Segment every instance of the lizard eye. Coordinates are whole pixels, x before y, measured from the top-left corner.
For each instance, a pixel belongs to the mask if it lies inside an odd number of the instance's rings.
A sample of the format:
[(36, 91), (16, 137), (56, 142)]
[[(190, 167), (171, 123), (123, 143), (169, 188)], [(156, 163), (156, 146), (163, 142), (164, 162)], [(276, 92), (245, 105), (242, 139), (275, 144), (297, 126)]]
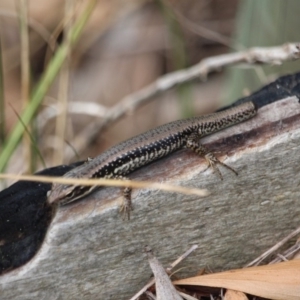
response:
[(74, 198), (75, 197), (77, 193), (76, 194), (76, 190), (74, 190), (65, 195), (65, 198), (70, 199)]
[(69, 201), (67, 202), (71, 202), (78, 199), (78, 198), (82, 198), (80, 197), (86, 193), (84, 193), (85, 191), (85, 187), (79, 186), (74, 186), (76, 187), (72, 186), (74, 187), (65, 195), (65, 198)]
[(76, 201), (76, 194), (77, 194), (75, 190), (71, 191), (69, 193), (65, 194), (63, 199), (60, 201), (60, 205), (65, 205), (74, 201), (75, 199)]
[(62, 202), (60, 203), (65, 204), (67, 204), (79, 199), (85, 196), (91, 189), (91, 187), (88, 187), (88, 189), (84, 186), (76, 186), (76, 187), (72, 189), (67, 193), (66, 193)]

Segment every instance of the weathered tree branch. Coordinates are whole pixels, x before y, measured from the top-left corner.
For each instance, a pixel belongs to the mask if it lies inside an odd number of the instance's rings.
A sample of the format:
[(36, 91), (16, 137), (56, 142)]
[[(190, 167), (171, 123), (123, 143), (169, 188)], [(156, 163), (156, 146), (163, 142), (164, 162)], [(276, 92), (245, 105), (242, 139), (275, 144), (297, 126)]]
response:
[(224, 180), (222, 181), (207, 167), (206, 163), (194, 154), (185, 150), (177, 153), (144, 168), (132, 175), (132, 179), (147, 180), (209, 189), (211, 195), (205, 198), (145, 190), (134, 190), (133, 197), (134, 211), (130, 222), (124, 222), (117, 211), (121, 196), (120, 189), (104, 188), (91, 195), (85, 200), (59, 210), (52, 224), (41, 249), (31, 262), (19, 269), (0, 277), (1, 295), (4, 299), (39, 299), (43, 297), (70, 299), (128, 299), (149, 280), (150, 273), (145, 256), (142, 252), (144, 246), (149, 245), (155, 250), (161, 263), (168, 262), (186, 249), (187, 245), (198, 244), (199, 248), (193, 257), (186, 260), (184, 266), (184, 275), (194, 275), (200, 268), (208, 265), (212, 270), (217, 270), (242, 266), (256, 257), (299, 225), (300, 206), (299, 177), (300, 163), (299, 159), (300, 143), (300, 110), (299, 99), (292, 97), (263, 107), (255, 118), (206, 138), (201, 141), (217, 154), (219, 158), (235, 168), (239, 173), (238, 177), (223, 169)]

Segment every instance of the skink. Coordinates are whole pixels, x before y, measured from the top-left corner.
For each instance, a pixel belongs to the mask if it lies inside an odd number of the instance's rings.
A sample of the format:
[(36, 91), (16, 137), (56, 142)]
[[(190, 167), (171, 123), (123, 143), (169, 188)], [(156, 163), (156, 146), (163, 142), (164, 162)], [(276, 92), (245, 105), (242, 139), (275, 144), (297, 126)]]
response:
[[(210, 135), (223, 129), (247, 120), (256, 115), (257, 109), (253, 102), (250, 101), (225, 110), (211, 114), (172, 122), (158, 127), (136, 136), (117, 145), (109, 149), (93, 159), (89, 160), (82, 165), (73, 169), (64, 175), (64, 177), (86, 179), (104, 178), (108, 179), (115, 178), (119, 179), (124, 177), (135, 170), (182, 148), (188, 148), (205, 158), (214, 171), (216, 171), (222, 179), (222, 175), (216, 164), (220, 164), (236, 173), (233, 169), (218, 160), (215, 156), (199, 143), (199, 139), (205, 136)], [(48, 202), (63, 205), (84, 197), (92, 192), (96, 187), (69, 185), (54, 183), (51, 190), (48, 194)], [(128, 211), (131, 207), (130, 196), (131, 192), (131, 188), (124, 188), (124, 200), (123, 210), (128, 213)]]

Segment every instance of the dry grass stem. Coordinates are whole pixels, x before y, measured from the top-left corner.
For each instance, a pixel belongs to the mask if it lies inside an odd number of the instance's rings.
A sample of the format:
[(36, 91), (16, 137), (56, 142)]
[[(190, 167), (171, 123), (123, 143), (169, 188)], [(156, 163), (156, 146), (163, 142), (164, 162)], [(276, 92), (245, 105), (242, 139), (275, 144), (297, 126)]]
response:
[[(29, 104), (30, 92), (30, 53), (29, 44), (28, 21), (28, 4), (27, 0), (19, 0), (19, 13), (20, 29), (21, 51), (21, 92), (22, 106), (24, 110)], [(31, 138), (26, 133), (23, 137), (23, 161), (27, 163), (26, 172), (30, 172), (32, 164), (31, 143)], [(31, 131), (30, 126), (27, 130)]]
[[(35, 36), (29, 36), (30, 44), (32, 46), (30, 50), (31, 54), (34, 54), (40, 50), (44, 46), (44, 42), (48, 44), (48, 46), (51, 50), (52, 54), (54, 52), (57, 45), (56, 40), (51, 39), (51, 34), (45, 26), (41, 23), (27, 15), (27, 21), (28, 27), (34, 31), (42, 38), (42, 42)], [(17, 45), (3, 51), (7, 61), (7, 72), (15, 68), (19, 65), (21, 60), (20, 57), (20, 50), (19, 45)], [(18, 14), (10, 10), (1, 8), (0, 11), (0, 16), (17, 19), (20, 18), (20, 13)]]
[(67, 50), (66, 58), (64, 63), (61, 69), (59, 83), (58, 103), (60, 107), (61, 112), (58, 116), (56, 120), (56, 124), (55, 135), (57, 138), (57, 142), (58, 144), (53, 154), (53, 165), (58, 165), (63, 163), (64, 155), (63, 151), (65, 144), (65, 138), (67, 123), (67, 112), (69, 88), (70, 65), (71, 45), (71, 29), (73, 25), (73, 18), (69, 16), (74, 16), (75, 6), (75, 0), (67, 0), (65, 3), (65, 17), (64, 38), (64, 42), (66, 46)]
[(208, 196), (209, 194), (208, 190), (193, 188), (189, 188), (161, 183), (156, 183), (144, 181), (119, 180), (113, 179), (78, 179), (59, 177), (42, 176), (32, 175), (1, 174), (0, 175), (0, 179), (11, 179), (27, 181), (31, 181), (53, 183), (58, 183), (72, 185), (79, 185), (92, 186), (96, 185), (103, 186), (116, 186), (125, 187), (154, 189), (166, 191), (171, 192), (175, 192), (190, 195), (196, 195), (202, 197)]

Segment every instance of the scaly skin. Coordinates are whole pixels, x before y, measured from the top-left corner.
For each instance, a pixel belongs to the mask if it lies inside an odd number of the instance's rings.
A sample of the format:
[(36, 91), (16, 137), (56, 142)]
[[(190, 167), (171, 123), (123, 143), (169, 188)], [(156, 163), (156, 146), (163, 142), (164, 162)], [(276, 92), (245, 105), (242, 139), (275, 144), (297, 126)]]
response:
[[(222, 177), (220, 172), (216, 165), (221, 164), (236, 173), (233, 169), (222, 163), (211, 153), (199, 144), (199, 139), (203, 137), (214, 133), (223, 129), (247, 120), (256, 115), (257, 110), (255, 106), (252, 102), (247, 102), (229, 109), (208, 115), (172, 122), (148, 131), (123, 142), (109, 149), (93, 159), (89, 160), (82, 165), (73, 169), (63, 176), (67, 178), (79, 178), (83, 179), (102, 178), (123, 178), (128, 174), (143, 166), (168, 155), (173, 152), (183, 148), (189, 148), (201, 156), (205, 157), (211, 167)], [(85, 196), (92, 192), (97, 187), (67, 185), (54, 183), (52, 189), (48, 195), (48, 202), (53, 203), (66, 204), (76, 200)], [(126, 211), (130, 205), (130, 189), (127, 188), (124, 195), (128, 202), (123, 208)]]

